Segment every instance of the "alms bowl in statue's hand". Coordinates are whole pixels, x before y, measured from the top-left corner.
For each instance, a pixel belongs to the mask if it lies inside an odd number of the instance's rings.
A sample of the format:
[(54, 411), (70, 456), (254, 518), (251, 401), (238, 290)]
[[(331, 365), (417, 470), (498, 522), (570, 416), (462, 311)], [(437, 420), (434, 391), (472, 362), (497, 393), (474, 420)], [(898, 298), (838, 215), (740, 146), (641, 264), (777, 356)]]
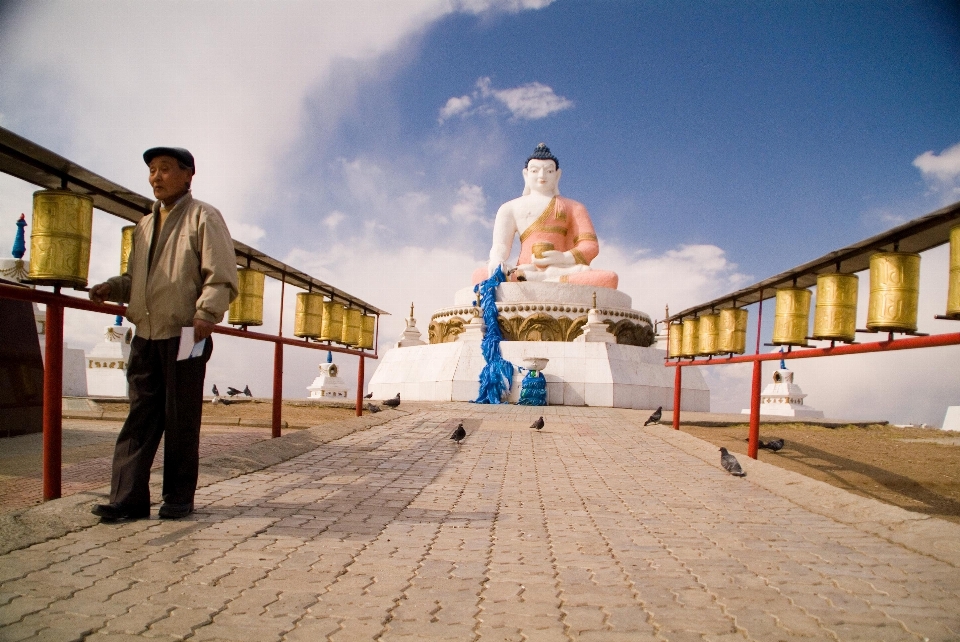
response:
[(558, 267), (565, 267), (575, 265), (576, 259), (564, 252), (553, 250), (543, 251), (543, 258), (532, 258), (533, 264), (540, 268), (544, 268), (553, 266)]

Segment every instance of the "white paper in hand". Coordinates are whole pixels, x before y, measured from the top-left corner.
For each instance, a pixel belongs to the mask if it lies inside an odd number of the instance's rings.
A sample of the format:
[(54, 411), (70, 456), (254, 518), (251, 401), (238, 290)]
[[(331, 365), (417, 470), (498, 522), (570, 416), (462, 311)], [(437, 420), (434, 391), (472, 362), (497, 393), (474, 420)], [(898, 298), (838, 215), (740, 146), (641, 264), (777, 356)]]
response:
[(205, 345), (206, 339), (196, 343), (193, 342), (194, 334), (194, 328), (191, 326), (182, 328), (177, 357), (178, 361), (201, 356)]

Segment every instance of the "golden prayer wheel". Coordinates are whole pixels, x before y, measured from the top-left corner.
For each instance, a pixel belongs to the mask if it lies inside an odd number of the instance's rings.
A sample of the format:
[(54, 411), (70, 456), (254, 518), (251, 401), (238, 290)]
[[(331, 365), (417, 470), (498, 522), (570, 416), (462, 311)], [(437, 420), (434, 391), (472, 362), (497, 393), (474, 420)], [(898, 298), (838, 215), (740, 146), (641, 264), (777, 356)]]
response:
[(950, 266), (947, 307), (946, 316), (953, 318), (960, 318), (960, 225), (951, 229), (950, 236)]
[(42, 190), (34, 193), (32, 223), (30, 264), (28, 278), (36, 283), (67, 284), (82, 287), (86, 286), (88, 277), (93, 217), (93, 201), (91, 197), (64, 190)]
[(698, 354), (707, 356), (719, 353), (718, 345), (719, 341), (719, 314), (707, 314), (699, 317), (698, 344)]
[(544, 257), (544, 252), (554, 250), (555, 248), (554, 244), (550, 242), (538, 242), (533, 244), (531, 249), (534, 257), (540, 259)]
[(264, 273), (248, 268), (238, 268), (238, 296), (230, 303), (228, 322), (233, 325), (254, 326), (262, 325), (263, 315)]
[(357, 346), (360, 341), (362, 318), (362, 311), (356, 308), (349, 308), (345, 310), (342, 326), (340, 342), (349, 346)]
[(373, 315), (364, 314), (361, 318), (361, 326), (360, 341), (357, 347), (364, 349), (372, 349), (374, 346), (374, 338), (376, 317)]
[(319, 335), (318, 339), (324, 341), (333, 341), (340, 342), (341, 340), (344, 315), (345, 310), (342, 303), (331, 301), (327, 301), (323, 303), (323, 310), (320, 337)]
[(301, 337), (318, 338), (321, 333), (321, 329), (323, 306), (323, 295), (318, 293), (304, 292), (297, 294), (295, 318), (294, 336)]
[(914, 332), (917, 328), (920, 268), (920, 255), (916, 253), (896, 252), (879, 252), (870, 257), (870, 290), (867, 323), (867, 330), (883, 332)]
[(681, 356), (690, 357), (696, 356), (698, 352), (699, 319), (695, 317), (683, 320), (683, 329), (681, 349)]
[(774, 326), (772, 343), (776, 345), (805, 345), (809, 326), (809, 315), (811, 292), (807, 289), (795, 287), (777, 288)]
[(719, 315), (719, 322), (718, 353), (744, 354), (746, 347), (746, 334), (748, 315), (747, 309), (732, 308), (722, 309)]
[(681, 321), (676, 323), (670, 323), (668, 327), (668, 357), (673, 358), (681, 356), (682, 352), (682, 342), (683, 326)]
[(132, 248), (135, 225), (131, 226), (124, 226), (121, 230), (120, 266), (120, 274), (122, 275), (127, 273), (129, 262), (129, 258)]
[(856, 325), (856, 313), (858, 293), (858, 278), (855, 274), (818, 274), (817, 281), (817, 301), (815, 307), (813, 337), (817, 339), (836, 340), (851, 342), (855, 339)]

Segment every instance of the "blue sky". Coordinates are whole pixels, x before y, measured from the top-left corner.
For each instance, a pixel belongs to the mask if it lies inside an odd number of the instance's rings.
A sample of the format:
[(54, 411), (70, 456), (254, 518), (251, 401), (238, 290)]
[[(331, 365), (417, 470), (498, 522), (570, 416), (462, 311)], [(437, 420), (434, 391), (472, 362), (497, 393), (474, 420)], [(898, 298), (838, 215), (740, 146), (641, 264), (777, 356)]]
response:
[[(416, 301), (421, 331), (433, 309), (448, 305), (489, 250), (491, 220), (499, 204), (520, 194), (522, 162), (540, 140), (548, 144), (562, 161), (561, 192), (589, 207), (601, 239), (599, 266), (616, 270), (635, 307), (658, 317), (666, 303), (676, 310), (745, 285), (960, 199), (960, 13), (955, 4), (887, 2), (588, 2), (568, 0), (412, 0), (408, 2), (151, 3), (117, 2), (3, 3), (0, 7), (0, 124), (128, 187), (148, 193), (139, 153), (156, 144), (183, 144), (199, 158), (195, 195), (221, 208), (235, 236), (395, 313), (382, 324), (385, 349), (400, 331), (409, 301)], [(894, 361), (832, 359), (836, 365), (797, 365), (798, 381), (812, 396), (807, 401), (835, 416), (856, 417), (875, 410), (896, 421), (940, 422), (947, 404), (960, 404), (960, 348), (897, 356), (901, 377), (878, 374)], [(119, 224), (103, 214), (96, 221), (99, 248), (90, 279), (108, 277), (114, 268)], [(284, 394), (301, 397), (315, 374), (317, 354), (291, 351)], [(228, 349), (215, 356), (211, 379), (242, 370), (265, 391), (268, 375), (250, 367), (248, 354)], [(746, 376), (711, 372), (715, 408), (741, 406)], [(12, 219), (29, 208), (29, 186), (0, 182), (0, 217)], [(85, 348), (97, 340), (99, 321), (68, 319), (68, 341)], [(944, 252), (924, 258), (934, 292)], [(856, 381), (857, 394), (835, 392), (843, 381)], [(943, 308), (942, 296), (929, 295), (930, 310)], [(931, 323), (927, 331), (950, 331), (953, 325)]]

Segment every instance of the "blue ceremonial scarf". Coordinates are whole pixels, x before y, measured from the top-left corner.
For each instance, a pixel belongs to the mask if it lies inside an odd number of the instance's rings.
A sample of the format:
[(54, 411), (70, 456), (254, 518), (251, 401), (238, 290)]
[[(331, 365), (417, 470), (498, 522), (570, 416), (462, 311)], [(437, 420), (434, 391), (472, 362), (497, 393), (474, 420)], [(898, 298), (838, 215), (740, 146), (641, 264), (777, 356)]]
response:
[(499, 284), (506, 280), (500, 265), (489, 278), (473, 288), (477, 295), (485, 326), (485, 330), (481, 348), (486, 364), (481, 372), (479, 394), (474, 403), (489, 404), (500, 404), (505, 393), (511, 390), (514, 365), (503, 358), (500, 349), (500, 343), (503, 339), (498, 322), (498, 313), (495, 301), (495, 291)]

